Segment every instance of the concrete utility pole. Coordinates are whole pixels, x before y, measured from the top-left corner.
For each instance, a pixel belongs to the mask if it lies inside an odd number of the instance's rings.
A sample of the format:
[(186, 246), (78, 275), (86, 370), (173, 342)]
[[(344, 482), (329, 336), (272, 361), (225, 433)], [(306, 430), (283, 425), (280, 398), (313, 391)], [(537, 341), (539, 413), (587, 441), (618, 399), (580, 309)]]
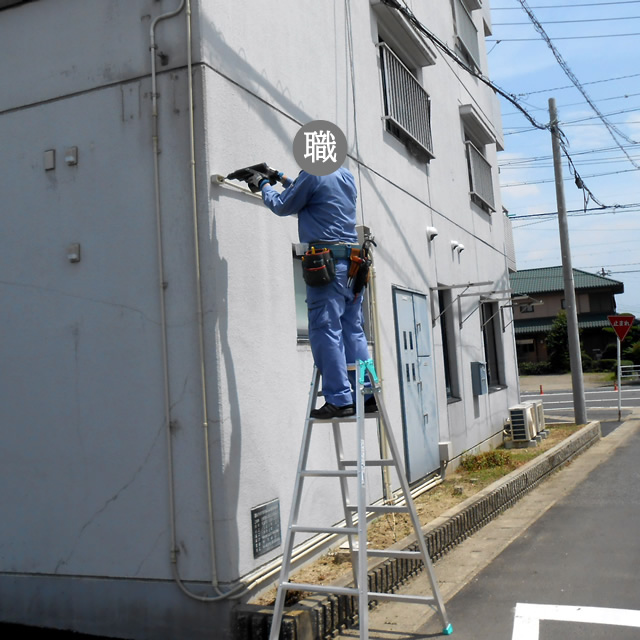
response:
[(568, 341), (572, 379), (574, 411), (575, 420), (577, 424), (583, 424), (587, 422), (583, 375), (579, 337), (576, 300), (568, 228), (561, 160), (561, 152), (557, 122), (557, 112), (555, 98), (549, 98), (549, 105), (557, 205), (561, 248), (568, 335)]

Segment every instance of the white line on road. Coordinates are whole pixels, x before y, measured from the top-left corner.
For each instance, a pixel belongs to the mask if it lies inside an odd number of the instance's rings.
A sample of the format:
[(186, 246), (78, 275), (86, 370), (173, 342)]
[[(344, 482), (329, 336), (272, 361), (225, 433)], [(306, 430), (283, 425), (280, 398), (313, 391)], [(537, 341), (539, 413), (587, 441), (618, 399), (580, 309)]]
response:
[(593, 607), (586, 607), (516, 603), (512, 640), (539, 640), (539, 622), (543, 620), (632, 627), (640, 628), (640, 611), (633, 610)]

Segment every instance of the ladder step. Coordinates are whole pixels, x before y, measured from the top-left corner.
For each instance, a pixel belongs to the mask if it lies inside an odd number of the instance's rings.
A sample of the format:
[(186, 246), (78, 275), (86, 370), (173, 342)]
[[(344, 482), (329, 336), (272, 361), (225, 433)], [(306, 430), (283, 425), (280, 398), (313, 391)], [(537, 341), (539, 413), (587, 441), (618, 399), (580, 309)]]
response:
[(329, 593), (333, 594), (358, 596), (359, 592), (357, 588), (330, 586), (302, 583), (283, 582), (279, 586), (286, 590), (291, 590), (310, 591), (320, 593)]
[[(359, 589), (351, 587), (342, 587), (327, 585), (320, 585), (308, 583), (301, 583), (281, 582), (280, 588), (287, 590), (309, 591), (319, 593), (327, 593), (340, 595), (359, 596)], [(368, 599), (389, 600), (413, 603), (418, 604), (434, 604), (436, 601), (434, 597), (409, 595), (379, 592), (367, 592)]]
[(405, 595), (400, 594), (377, 592), (368, 592), (368, 598), (373, 599), (399, 601), (417, 604), (435, 604), (437, 600), (433, 597)]
[[(377, 513), (381, 514), (388, 513), (410, 513), (409, 507), (405, 506), (398, 506), (386, 505), (384, 506), (366, 506), (365, 511), (369, 513)], [(353, 511), (357, 511), (358, 507), (356, 506), (348, 505), (347, 508)]]
[(401, 551), (372, 549), (367, 551), (367, 555), (373, 557), (398, 558), (423, 559), (422, 553), (418, 551)]
[(358, 417), (355, 415), (345, 417), (337, 417), (329, 419), (325, 419), (311, 418), (308, 419), (310, 424), (319, 423), (355, 423), (358, 421)]
[[(390, 459), (381, 459), (377, 460), (371, 460), (365, 461), (365, 466), (394, 466), (395, 464), (394, 460)], [(357, 466), (357, 460), (343, 460), (342, 463), (346, 466)]]
[(293, 525), (290, 529), (294, 532), (323, 533), (345, 535), (357, 535), (359, 532), (357, 527), (321, 527), (298, 525)]
[(305, 470), (300, 473), (301, 476), (308, 477), (357, 477), (357, 470)]

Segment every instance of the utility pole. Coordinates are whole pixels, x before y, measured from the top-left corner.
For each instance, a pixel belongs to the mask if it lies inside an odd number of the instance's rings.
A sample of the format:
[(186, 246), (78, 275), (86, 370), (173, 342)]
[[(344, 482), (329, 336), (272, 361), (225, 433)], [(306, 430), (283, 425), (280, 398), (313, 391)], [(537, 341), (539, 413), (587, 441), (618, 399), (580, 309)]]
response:
[(577, 314), (577, 309), (570, 246), (562, 170), (561, 149), (557, 124), (558, 120), (555, 98), (549, 98), (549, 107), (556, 193), (562, 262), (564, 281), (570, 363), (572, 378), (574, 413), (576, 424), (583, 424), (587, 422), (585, 397)]

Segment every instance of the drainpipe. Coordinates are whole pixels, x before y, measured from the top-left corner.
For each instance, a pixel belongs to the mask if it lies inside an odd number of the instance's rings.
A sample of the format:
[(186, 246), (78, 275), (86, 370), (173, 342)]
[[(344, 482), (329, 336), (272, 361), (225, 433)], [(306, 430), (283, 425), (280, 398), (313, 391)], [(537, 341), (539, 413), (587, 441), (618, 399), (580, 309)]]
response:
[[(242, 583), (227, 592), (222, 592), (219, 587), (216, 567), (211, 464), (209, 451), (208, 420), (208, 409), (206, 393), (206, 380), (201, 269), (197, 215), (195, 148), (195, 132), (193, 110), (193, 97), (191, 11), (191, 0), (181, 0), (180, 5), (173, 11), (160, 15), (152, 21), (150, 28), (152, 123), (154, 181), (160, 302), (161, 306), (162, 358), (163, 363), (164, 407), (168, 454), (169, 498), (171, 544), (170, 559), (174, 579), (181, 590), (190, 598), (205, 602), (215, 602), (247, 590)], [(202, 406), (209, 526), (209, 544), (211, 560), (211, 583), (217, 596), (203, 596), (190, 592), (180, 577), (177, 559), (178, 555), (176, 525), (173, 453), (171, 425), (166, 305), (163, 249), (162, 216), (159, 169), (158, 105), (155, 30), (158, 23), (181, 13), (186, 5), (189, 116), (190, 156), (190, 181), (194, 237), (199, 345), (199, 358), (201, 385)]]
[(157, 86), (155, 29), (159, 22), (172, 17), (181, 12), (186, 0), (182, 0), (180, 6), (174, 11), (159, 16), (152, 21), (150, 31), (151, 79), (153, 161), (156, 228), (157, 238), (157, 258), (158, 264), (162, 346), (163, 384), (164, 396), (164, 412), (167, 440), (168, 456), (169, 496), (171, 547), (171, 566), (175, 566), (177, 555), (177, 541), (175, 519), (175, 499), (171, 428), (169, 375), (167, 338), (166, 305), (162, 231), (161, 202), (159, 178), (159, 160)]

